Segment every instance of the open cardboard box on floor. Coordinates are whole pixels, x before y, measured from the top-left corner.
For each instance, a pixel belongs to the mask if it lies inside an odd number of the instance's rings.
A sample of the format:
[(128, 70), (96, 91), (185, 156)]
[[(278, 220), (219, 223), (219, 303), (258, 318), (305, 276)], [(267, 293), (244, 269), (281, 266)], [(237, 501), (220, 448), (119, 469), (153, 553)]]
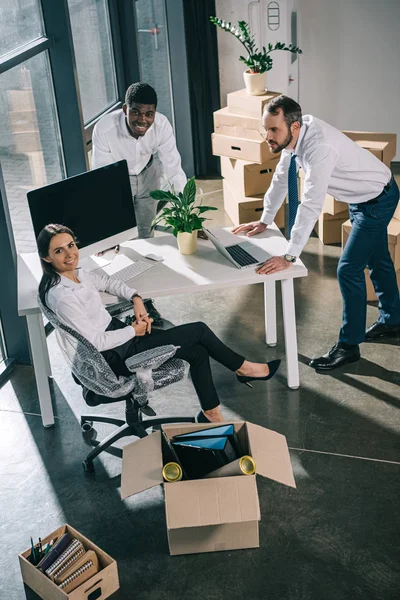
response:
[(396, 154), (397, 135), (393, 133), (365, 132), (350, 131), (343, 131), (344, 134), (362, 147), (368, 150), (372, 153), (387, 166), (390, 167), (390, 164)]
[(235, 138), (228, 136), (212, 133), (212, 150), (214, 155), (220, 156), (224, 156), (236, 159), (240, 159), (254, 163), (261, 164), (265, 163), (276, 157), (270, 150), (266, 141), (261, 140), (251, 140), (243, 138)]
[(263, 164), (253, 163), (247, 161), (221, 156), (221, 174), (228, 182), (230, 186), (235, 188), (245, 197), (255, 196), (261, 194), (265, 194), (270, 185), (277, 165), (279, 161), (279, 157), (271, 159)]
[(253, 117), (261, 119), (263, 114), (264, 108), (271, 99), (281, 94), (280, 93), (269, 91), (262, 95), (254, 96), (249, 95), (245, 89), (241, 89), (227, 94), (227, 108), (232, 113), (249, 117)]
[[(239, 475), (233, 476), (180, 481), (172, 483), (164, 483), (165, 507), (170, 554), (175, 555), (259, 547), (259, 530), (260, 510), (255, 475)], [(291, 487), (296, 487), (292, 470), (286, 438), (277, 432), (243, 421), (233, 423), (243, 455), (249, 454), (254, 458), (256, 465), (256, 473)], [(163, 483), (162, 470), (163, 464), (161, 432), (157, 431), (144, 438), (127, 445), (123, 448), (121, 493), (123, 499), (142, 491)], [(213, 424), (166, 425), (161, 427), (169, 439), (176, 435), (219, 425)]]
[[(235, 226), (244, 223), (260, 220), (263, 211), (264, 199), (264, 194), (249, 196), (245, 196), (232, 186), (228, 180), (223, 179), (223, 186), (224, 209)], [(282, 204), (276, 215), (274, 221), (278, 228), (283, 228), (285, 224), (285, 208)]]
[(68, 594), (61, 589), (48, 577), (27, 560), (31, 553), (31, 549), (26, 550), (19, 555), (19, 559), (21, 572), (24, 583), (37, 593), (39, 597), (45, 600), (102, 600), (110, 596), (119, 589), (119, 583), (117, 565), (116, 561), (78, 531), (69, 525), (64, 525), (45, 537), (41, 537), (43, 546), (51, 540), (61, 536), (67, 532), (71, 534), (73, 538), (79, 539), (86, 550), (93, 550), (97, 555), (99, 562), (100, 568), (99, 572)]

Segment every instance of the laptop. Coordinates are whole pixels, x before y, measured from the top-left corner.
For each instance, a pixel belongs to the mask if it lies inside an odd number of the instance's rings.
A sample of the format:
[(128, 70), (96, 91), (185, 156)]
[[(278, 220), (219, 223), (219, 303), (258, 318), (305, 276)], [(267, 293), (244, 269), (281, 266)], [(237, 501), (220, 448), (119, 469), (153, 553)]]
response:
[(206, 234), (217, 250), (239, 269), (244, 269), (256, 266), (263, 263), (271, 257), (266, 251), (249, 241), (234, 243), (235, 235), (222, 229), (219, 229), (211, 231), (205, 227), (203, 227)]

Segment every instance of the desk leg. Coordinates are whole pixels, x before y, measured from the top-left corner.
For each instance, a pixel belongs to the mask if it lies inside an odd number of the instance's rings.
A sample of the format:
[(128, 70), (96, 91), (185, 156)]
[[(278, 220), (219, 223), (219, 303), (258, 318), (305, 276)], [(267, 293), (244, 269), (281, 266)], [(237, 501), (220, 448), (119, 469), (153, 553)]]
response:
[[(54, 425), (54, 417), (51, 397), (48, 379), (48, 353), (44, 352), (43, 343), (43, 339), (44, 333), (42, 333), (43, 325), (42, 314), (40, 313), (26, 315), (32, 356), (33, 364), (35, 374), (41, 413), (43, 426), (48, 427)], [(47, 358), (43, 355), (47, 353)]]
[(296, 390), (299, 386), (299, 378), (298, 355), (297, 345), (296, 322), (295, 311), (294, 292), (293, 279), (281, 280), (284, 333), (287, 365), (287, 375), (288, 387)]
[[(47, 342), (45, 328), (43, 324), (41, 322), (41, 326), (39, 327), (41, 335), (43, 352), (43, 358), (45, 362), (47, 376), (52, 377), (51, 365), (49, 357)], [(42, 315), (40, 315), (41, 319), (43, 319)]]
[(264, 281), (264, 299), (265, 321), (265, 326), (266, 342), (270, 347), (276, 346), (277, 342), (276, 310), (276, 284), (274, 280), (270, 281)]

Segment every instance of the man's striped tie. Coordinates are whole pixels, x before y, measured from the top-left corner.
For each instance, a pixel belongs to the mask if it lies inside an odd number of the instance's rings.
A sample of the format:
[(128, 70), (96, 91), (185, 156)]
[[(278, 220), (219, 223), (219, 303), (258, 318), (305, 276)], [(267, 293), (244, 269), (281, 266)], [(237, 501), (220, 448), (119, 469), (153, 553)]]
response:
[(292, 154), (288, 174), (288, 237), (290, 238), (292, 229), (295, 222), (297, 212), (298, 204), (298, 186), (297, 179), (296, 160), (296, 155)]

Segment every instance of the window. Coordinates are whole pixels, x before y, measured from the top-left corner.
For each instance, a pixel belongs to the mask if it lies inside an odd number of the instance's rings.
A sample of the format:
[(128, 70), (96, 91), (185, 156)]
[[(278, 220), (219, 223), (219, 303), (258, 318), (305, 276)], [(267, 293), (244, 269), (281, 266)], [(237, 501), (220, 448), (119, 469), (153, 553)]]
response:
[(112, 47), (108, 9), (106, 0), (68, 0), (72, 32), (84, 122), (86, 124), (115, 103), (118, 99), (114, 62)]
[(26, 196), (27, 191), (52, 183), (64, 177), (64, 172), (56, 113), (54, 103), (51, 79), (48, 62), (47, 52), (43, 52), (0, 75), (0, 130), (2, 134), (0, 138), (0, 157), (16, 247), (18, 252), (29, 252), (37, 250)]
[(21, 46), (40, 37), (43, 33), (43, 28), (39, 0), (2, 0), (0, 3), (0, 56), (6, 54), (15, 50)]

